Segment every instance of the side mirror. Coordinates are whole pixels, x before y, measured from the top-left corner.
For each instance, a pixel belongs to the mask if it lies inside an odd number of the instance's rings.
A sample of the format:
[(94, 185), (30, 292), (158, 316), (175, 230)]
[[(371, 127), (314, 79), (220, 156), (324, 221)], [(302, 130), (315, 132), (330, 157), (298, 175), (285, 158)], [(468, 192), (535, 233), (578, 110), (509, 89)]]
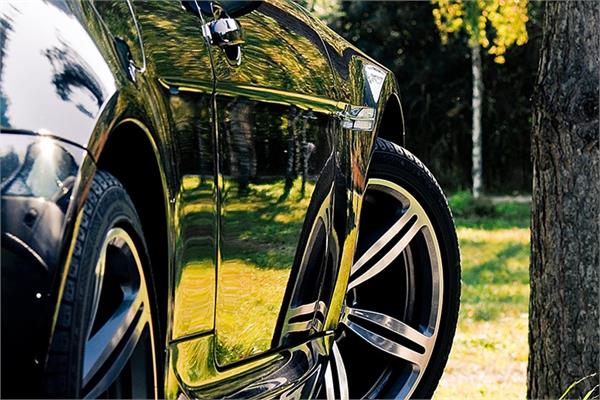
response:
[(247, 14), (253, 11), (259, 7), (262, 2), (261, 0), (220, 0), (220, 5), (227, 15), (233, 18), (236, 18)]
[(201, 14), (210, 17), (221, 17), (221, 11), (228, 16), (232, 18), (236, 18), (247, 14), (259, 7), (263, 0), (222, 0), (218, 1), (202, 0), (182, 0), (181, 2), (184, 8), (196, 15)]

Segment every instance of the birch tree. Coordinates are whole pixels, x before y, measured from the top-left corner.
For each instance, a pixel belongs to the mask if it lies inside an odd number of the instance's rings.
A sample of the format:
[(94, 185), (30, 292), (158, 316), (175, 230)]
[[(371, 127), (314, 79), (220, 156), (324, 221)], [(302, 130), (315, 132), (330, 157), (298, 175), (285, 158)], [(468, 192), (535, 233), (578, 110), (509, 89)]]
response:
[(527, 0), (432, 0), (434, 6), (433, 15), (443, 43), (447, 43), (449, 36), (463, 32), (467, 34), (471, 55), (473, 86), (472, 107), (472, 191), (474, 198), (479, 198), (483, 190), (482, 169), (482, 131), (481, 127), (483, 94), (484, 90), (482, 75), (482, 66), (481, 49), (485, 48), (497, 64), (504, 64), (506, 50), (513, 45), (524, 45), (528, 39), (526, 24), (528, 20), (527, 11)]

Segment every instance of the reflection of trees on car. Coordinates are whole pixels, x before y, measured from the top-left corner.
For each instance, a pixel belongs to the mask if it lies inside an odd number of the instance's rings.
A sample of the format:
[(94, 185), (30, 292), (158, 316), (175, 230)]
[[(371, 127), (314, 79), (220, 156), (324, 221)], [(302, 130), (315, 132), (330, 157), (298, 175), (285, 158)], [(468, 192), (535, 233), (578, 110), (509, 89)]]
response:
[[(0, 13), (0, 82), (2, 82), (2, 74), (4, 70), (4, 64), (5, 48), (7, 41), (6, 39), (8, 31), (12, 29), (12, 25), (9, 16), (3, 13)], [(6, 96), (0, 90), (0, 126), (9, 126), (8, 117), (6, 111), (8, 106), (8, 102)]]
[[(96, 114), (104, 102), (104, 97), (98, 80), (89, 72), (94, 70), (82, 59), (75, 53), (70, 48), (67, 44), (63, 42), (63, 48), (54, 47), (50, 49), (46, 50), (45, 54), (53, 67), (54, 71), (54, 76), (52, 81), (56, 88), (57, 93), (62, 100), (74, 102), (79, 110), (91, 118)], [(96, 110), (88, 110), (90, 100), (95, 102)], [(88, 94), (88, 100), (81, 96), (83, 94)], [(78, 96), (78, 89), (83, 91)]]
[(310, 126), (309, 120), (317, 119), (311, 110), (306, 111), (295, 108), (291, 108), (289, 113), (288, 122), (288, 135), (286, 156), (287, 156), (285, 185), (283, 194), (279, 201), (287, 199), (296, 177), (301, 173), (302, 182), (300, 192), (301, 197), (305, 197), (306, 182), (308, 175), (309, 162), (310, 156), (315, 149), (315, 144), (307, 140), (307, 130)]
[(232, 100), (227, 108), (229, 116), (229, 130), (227, 128), (224, 136), (225, 144), (229, 149), (229, 160), (231, 171), (231, 175), (237, 178), (238, 186), (238, 194), (242, 196), (248, 193), (248, 187), (250, 180), (256, 176), (257, 167), (256, 152), (253, 134), (253, 122), (252, 118), (253, 108), (253, 102), (241, 98)]

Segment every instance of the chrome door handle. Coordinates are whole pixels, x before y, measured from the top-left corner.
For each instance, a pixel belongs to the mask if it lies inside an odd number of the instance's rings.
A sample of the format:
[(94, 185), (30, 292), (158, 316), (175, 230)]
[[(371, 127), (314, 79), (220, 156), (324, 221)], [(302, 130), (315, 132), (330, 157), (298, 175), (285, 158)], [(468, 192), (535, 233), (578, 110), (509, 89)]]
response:
[(244, 43), (241, 27), (237, 20), (233, 18), (225, 17), (209, 22), (203, 26), (203, 33), (209, 40), (211, 44), (219, 47), (238, 46)]

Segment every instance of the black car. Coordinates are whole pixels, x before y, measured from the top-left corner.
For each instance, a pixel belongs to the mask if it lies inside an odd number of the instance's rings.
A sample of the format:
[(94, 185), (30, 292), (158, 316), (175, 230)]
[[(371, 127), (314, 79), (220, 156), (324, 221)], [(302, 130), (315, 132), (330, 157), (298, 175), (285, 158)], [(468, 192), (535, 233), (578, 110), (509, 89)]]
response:
[(460, 295), (460, 261), (453, 220), (442, 191), (426, 167), (405, 148), (403, 118), (394, 74), (336, 35), (299, 5), (287, 0), (243, 1), (76, 1), (46, 0), (0, 3), (0, 119), (2, 319), (2, 397), (168, 398), (267, 397), (296, 398), (431, 397), (446, 363), (455, 330)]

